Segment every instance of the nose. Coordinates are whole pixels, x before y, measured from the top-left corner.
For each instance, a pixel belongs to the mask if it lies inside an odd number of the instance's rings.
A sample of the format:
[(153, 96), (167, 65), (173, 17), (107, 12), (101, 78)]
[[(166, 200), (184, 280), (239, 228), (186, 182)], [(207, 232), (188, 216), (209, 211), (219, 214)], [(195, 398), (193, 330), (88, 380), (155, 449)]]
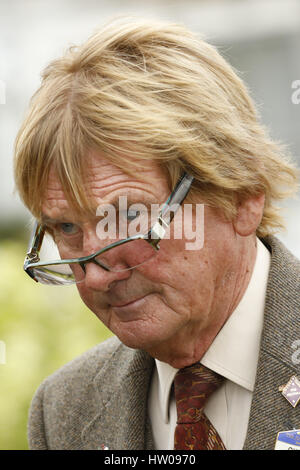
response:
[(101, 267), (91, 262), (85, 265), (85, 276), (84, 283), (86, 288), (96, 291), (101, 292), (107, 292), (110, 288), (113, 282), (115, 282), (127, 279), (131, 276), (131, 270), (116, 272), (106, 271)]

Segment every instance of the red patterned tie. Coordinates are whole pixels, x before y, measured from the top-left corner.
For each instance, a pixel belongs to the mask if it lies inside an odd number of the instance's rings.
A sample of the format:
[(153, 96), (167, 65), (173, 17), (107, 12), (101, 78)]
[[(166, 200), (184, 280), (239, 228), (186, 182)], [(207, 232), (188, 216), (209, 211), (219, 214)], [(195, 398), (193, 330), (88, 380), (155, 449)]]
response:
[(177, 425), (175, 431), (174, 450), (226, 450), (224, 445), (219, 435), (212, 424), (208, 419), (203, 412), (204, 407), (208, 398), (222, 383), (224, 379), (223, 377), (209, 369), (199, 363), (197, 363), (179, 370), (176, 375), (174, 381), (174, 387), (177, 411)]

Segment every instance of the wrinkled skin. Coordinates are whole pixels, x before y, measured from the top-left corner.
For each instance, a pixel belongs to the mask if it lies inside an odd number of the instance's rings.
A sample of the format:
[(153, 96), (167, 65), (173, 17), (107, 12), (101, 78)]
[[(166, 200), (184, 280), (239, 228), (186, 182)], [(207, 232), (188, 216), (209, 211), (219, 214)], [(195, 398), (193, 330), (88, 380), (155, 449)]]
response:
[[(121, 272), (107, 272), (91, 263), (86, 266), (86, 279), (77, 285), (81, 298), (94, 314), (127, 346), (148, 351), (152, 356), (179, 368), (192, 364), (201, 358), (242, 297), (249, 282), (256, 257), (255, 231), (262, 217), (264, 197), (246, 200), (239, 208), (237, 218), (231, 222), (225, 221), (220, 213), (205, 205), (204, 222), (204, 244), (201, 250), (191, 251), (185, 249), (185, 239), (161, 240), (161, 250), (154, 259), (135, 269)], [(134, 202), (149, 201), (156, 204), (166, 200), (170, 193), (164, 171), (153, 163), (145, 164), (143, 172), (134, 178), (124, 173), (105, 159), (101, 153), (92, 152), (87, 156), (88, 174), (85, 184), (96, 205), (109, 202), (121, 195), (129, 195)], [(50, 218), (75, 224), (76, 236), (80, 236), (83, 250), (82, 256), (96, 252), (102, 246), (95, 229), (98, 218), (77, 216), (67, 202), (57, 176), (53, 170), (50, 175), (43, 205), (43, 213)]]

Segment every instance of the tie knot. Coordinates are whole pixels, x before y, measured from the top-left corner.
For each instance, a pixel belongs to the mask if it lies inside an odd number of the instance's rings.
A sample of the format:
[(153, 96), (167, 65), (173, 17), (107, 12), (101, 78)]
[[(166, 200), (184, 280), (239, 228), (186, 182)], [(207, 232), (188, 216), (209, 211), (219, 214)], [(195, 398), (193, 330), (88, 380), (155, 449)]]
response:
[(199, 420), (206, 402), (209, 397), (222, 383), (224, 379), (223, 377), (199, 363), (197, 363), (179, 370), (176, 375), (174, 381), (174, 389), (178, 419), (177, 423), (188, 423), (195, 422)]

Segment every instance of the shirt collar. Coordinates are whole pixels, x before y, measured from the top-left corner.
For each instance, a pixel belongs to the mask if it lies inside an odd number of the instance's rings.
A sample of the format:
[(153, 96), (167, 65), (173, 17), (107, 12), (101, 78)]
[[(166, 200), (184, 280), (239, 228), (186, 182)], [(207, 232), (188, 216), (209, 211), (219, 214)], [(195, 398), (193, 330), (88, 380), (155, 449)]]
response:
[[(269, 251), (257, 237), (257, 255), (252, 275), (245, 293), (237, 307), (226, 322), (203, 357), (200, 362), (211, 369), (250, 391), (254, 391), (254, 386), (261, 338), (266, 290), (271, 257)], [(175, 375), (178, 370), (163, 362), (155, 359), (158, 378), (158, 395), (165, 422), (168, 421), (169, 398), (172, 385)]]

